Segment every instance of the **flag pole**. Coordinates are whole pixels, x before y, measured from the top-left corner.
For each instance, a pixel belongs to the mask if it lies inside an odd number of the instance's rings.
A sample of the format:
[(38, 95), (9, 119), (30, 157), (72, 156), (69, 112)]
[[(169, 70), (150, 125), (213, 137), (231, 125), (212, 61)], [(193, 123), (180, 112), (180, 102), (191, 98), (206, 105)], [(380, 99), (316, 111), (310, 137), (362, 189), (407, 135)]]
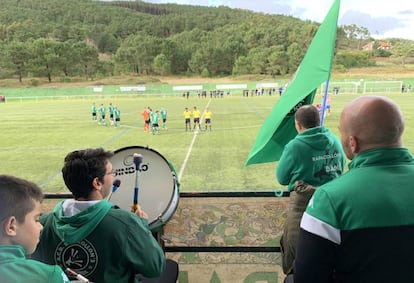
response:
[(326, 106), (327, 99), (329, 87), (329, 80), (327, 80), (326, 83), (322, 104), (322, 110), (320, 120), (320, 125), (322, 126), (324, 122), (324, 121)]
[[(278, 161), (283, 151), (286, 144), (298, 134), (294, 125), (294, 114), (297, 108), (301, 105), (313, 103), (315, 94), (318, 89), (324, 81), (330, 80), (330, 75), (332, 68), (337, 29), (337, 24), (340, 5), (340, 0), (335, 0), (322, 23), (319, 27), (289, 85), (283, 94), (277, 102), (263, 124), (249, 153), (245, 166), (262, 163)], [(325, 98), (328, 99), (327, 92), (327, 88), (325, 91)], [(325, 109), (327, 102), (324, 102)]]

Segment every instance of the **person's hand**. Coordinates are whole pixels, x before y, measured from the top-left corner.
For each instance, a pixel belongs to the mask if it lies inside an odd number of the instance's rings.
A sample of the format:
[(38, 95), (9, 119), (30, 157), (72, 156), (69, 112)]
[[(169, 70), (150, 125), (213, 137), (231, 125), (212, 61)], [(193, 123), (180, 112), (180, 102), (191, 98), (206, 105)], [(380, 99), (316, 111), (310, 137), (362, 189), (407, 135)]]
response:
[(137, 205), (137, 210), (136, 208), (135, 214), (139, 217), (144, 219), (148, 219), (148, 214), (141, 209), (140, 205)]

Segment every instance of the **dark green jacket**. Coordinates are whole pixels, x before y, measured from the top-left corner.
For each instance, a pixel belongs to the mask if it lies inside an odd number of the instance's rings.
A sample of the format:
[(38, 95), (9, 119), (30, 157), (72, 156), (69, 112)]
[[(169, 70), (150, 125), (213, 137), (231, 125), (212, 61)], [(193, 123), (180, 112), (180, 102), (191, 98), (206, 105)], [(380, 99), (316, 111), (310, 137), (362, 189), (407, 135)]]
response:
[(41, 221), (44, 226), (39, 244), (33, 257), (48, 263), (56, 263), (65, 268), (69, 267), (87, 278), (92, 282), (107, 283), (117, 282), (121, 283), (136, 282), (135, 275), (139, 273), (147, 277), (159, 277), (164, 270), (165, 266), (165, 259), (162, 249), (149, 230), (147, 222), (130, 212), (114, 207), (107, 201), (103, 200), (75, 215), (70, 217), (63, 216), (62, 202), (57, 205), (53, 212), (42, 217)]
[(341, 144), (338, 138), (326, 128), (322, 126), (307, 129), (300, 133), (286, 145), (277, 165), (276, 172), (277, 181), (282, 185), (288, 185), (289, 192), (293, 190), (295, 182), (299, 180), (316, 187), (326, 183), (337, 177), (343, 173), (346, 160), (345, 154), (343, 152)]
[(366, 151), (356, 156), (350, 164), (348, 172), (317, 189), (309, 203), (301, 221), (301, 229), (295, 262), (295, 283), (330, 282), (352, 283), (357, 282), (373, 283), (382, 282), (414, 282), (414, 159), (407, 149), (401, 148), (380, 148)]

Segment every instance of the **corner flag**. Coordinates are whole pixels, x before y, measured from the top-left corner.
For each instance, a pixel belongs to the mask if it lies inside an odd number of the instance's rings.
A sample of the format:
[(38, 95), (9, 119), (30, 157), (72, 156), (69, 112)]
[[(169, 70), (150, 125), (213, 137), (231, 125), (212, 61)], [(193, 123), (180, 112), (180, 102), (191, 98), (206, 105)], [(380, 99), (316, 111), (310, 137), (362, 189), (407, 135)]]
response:
[(277, 161), (280, 157), (286, 144), (295, 137), (297, 133), (294, 125), (294, 116), (296, 111), (300, 106), (312, 103), (317, 89), (323, 81), (329, 81), (334, 53), (338, 18), (340, 4), (340, 0), (335, 1), (319, 28), (312, 41), (290, 84), (272, 110), (262, 127), (251, 150), (245, 165), (257, 164), (262, 163)]

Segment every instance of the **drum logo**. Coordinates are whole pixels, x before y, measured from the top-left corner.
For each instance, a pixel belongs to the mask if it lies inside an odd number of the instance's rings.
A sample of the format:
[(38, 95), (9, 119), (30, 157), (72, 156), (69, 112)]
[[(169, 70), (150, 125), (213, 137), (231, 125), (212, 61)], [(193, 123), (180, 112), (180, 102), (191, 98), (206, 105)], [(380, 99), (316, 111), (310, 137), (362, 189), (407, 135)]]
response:
[[(116, 176), (132, 174), (134, 174), (136, 173), (135, 166), (133, 159), (133, 155), (129, 155), (125, 157), (123, 161), (123, 166), (124, 164), (125, 168), (118, 168), (115, 170)], [(140, 165), (139, 172), (145, 172), (149, 170), (149, 163), (143, 163)]]
[(98, 264), (98, 258), (96, 250), (94, 246), (88, 241), (85, 239), (78, 243), (68, 244), (63, 242), (60, 242), (55, 251), (55, 257), (56, 263), (65, 269), (70, 268), (80, 274), (87, 276), (94, 272)]

